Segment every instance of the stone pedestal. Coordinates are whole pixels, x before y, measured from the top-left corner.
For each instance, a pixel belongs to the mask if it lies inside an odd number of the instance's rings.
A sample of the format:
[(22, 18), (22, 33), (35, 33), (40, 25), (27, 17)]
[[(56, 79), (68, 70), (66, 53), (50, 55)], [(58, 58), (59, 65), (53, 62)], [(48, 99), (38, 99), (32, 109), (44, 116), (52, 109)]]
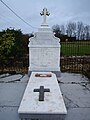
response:
[[(67, 112), (63, 99), (60, 88), (59, 87), (57, 80), (56, 75), (50, 72), (32, 72), (32, 73), (27, 86), (22, 100), (18, 111), (19, 115), (19, 116), (21, 119), (22, 120), (60, 120), (64, 118), (67, 113)], [(40, 86), (45, 86), (43, 87), (47, 90), (48, 89), (50, 90), (46, 92), (44, 94), (44, 101), (39, 101), (39, 92), (35, 92), (36, 89), (40, 88)]]
[(30, 72), (35, 71), (50, 71), (54, 72), (57, 76), (60, 76), (60, 39), (55, 37), (52, 31), (48, 25), (47, 26), (41, 25), (41, 26), (38, 30), (38, 31), (33, 38), (30, 38), (28, 48), (29, 46), (29, 75), (30, 73)]

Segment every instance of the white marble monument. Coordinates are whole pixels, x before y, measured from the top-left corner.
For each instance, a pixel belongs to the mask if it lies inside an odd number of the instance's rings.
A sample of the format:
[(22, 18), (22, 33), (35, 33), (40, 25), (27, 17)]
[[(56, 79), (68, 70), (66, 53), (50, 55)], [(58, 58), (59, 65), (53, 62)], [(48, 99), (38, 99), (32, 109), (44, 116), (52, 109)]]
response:
[(46, 16), (49, 16), (50, 14), (45, 7), (42, 12), (41, 11), (40, 15), (43, 16), (43, 21), (39, 29), (38, 30), (38, 31), (33, 38), (30, 38), (28, 48), (29, 46), (29, 74), (33, 71), (48, 71), (46, 72), (50, 71), (54, 72), (57, 76), (60, 76), (60, 39), (55, 37), (52, 31), (48, 25), (46, 20)]
[(41, 26), (36, 34), (33, 38), (31, 38), (28, 47), (29, 45), (29, 71), (31, 74), (22, 100), (20, 106), (18, 110), (19, 116), (21, 120), (63, 120), (67, 112), (62, 95), (57, 81), (57, 77), (55, 76), (60, 76), (60, 43), (59, 39), (54, 37), (53, 33), (49, 27), (46, 21), (46, 15), (50, 15), (45, 7), (41, 13), (41, 14), (44, 17), (43, 22)]

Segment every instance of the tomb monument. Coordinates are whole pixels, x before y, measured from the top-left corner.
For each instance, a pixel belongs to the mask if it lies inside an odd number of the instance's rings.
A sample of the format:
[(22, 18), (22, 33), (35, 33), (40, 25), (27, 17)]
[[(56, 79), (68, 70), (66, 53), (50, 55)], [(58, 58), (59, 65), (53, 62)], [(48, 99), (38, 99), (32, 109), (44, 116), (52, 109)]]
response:
[(43, 22), (40, 27), (38, 31), (33, 38), (30, 38), (29, 47), (29, 80), (25, 91), (21, 102), (18, 111), (18, 113), (21, 120), (64, 120), (65, 116), (67, 113), (66, 107), (64, 102), (63, 97), (61, 92), (60, 87), (58, 84), (57, 77), (59, 76), (60, 78), (60, 41), (58, 38), (54, 37), (52, 30), (51, 30), (46, 21), (46, 16), (49, 16), (50, 14), (45, 7), (41, 13), (40, 13), (43, 17)]

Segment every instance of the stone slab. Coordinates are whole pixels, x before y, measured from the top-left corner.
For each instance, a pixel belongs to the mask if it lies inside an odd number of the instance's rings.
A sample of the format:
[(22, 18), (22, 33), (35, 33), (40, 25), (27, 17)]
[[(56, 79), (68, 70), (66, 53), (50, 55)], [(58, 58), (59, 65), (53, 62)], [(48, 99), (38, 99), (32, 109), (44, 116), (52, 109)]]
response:
[(3, 107), (0, 107), (0, 120), (20, 120), (18, 114), (18, 107), (13, 106), (15, 107), (11, 106), (7, 106)]
[(24, 91), (26, 87), (28, 79), (28, 75), (26, 75), (22, 77), (22, 75), (18, 74), (16, 75), (12, 75), (7, 77), (1, 78), (0, 79), (0, 83), (1, 81), (0, 86), (0, 97), (1, 95), (0, 100), (0, 106), (3, 106), (1, 107), (6, 106), (19, 106), (22, 96), (23, 98)]
[(21, 99), (23, 96), (25, 88), (27, 84), (27, 83), (22, 84), (24, 83), (0, 83), (0, 97), (1, 95), (0, 100), (0, 106), (19, 106)]
[(10, 82), (13, 82), (18, 81), (22, 79), (23, 75), (19, 74), (15, 74), (17, 75), (11, 75), (5, 76), (0, 78), (0, 82), (8, 82), (6, 83)]
[(68, 83), (66, 84), (73, 83), (83, 83), (86, 82), (84, 83), (88, 82), (86, 83), (90, 82), (88, 80), (88, 78), (81, 74), (69, 73), (61, 73), (61, 77), (58, 78), (58, 80), (62, 83), (66, 83), (64, 84)]
[(90, 109), (90, 91), (83, 86), (84, 85), (76, 84), (60, 84), (61, 92), (62, 90), (63, 95), (66, 105), (68, 108), (71, 107), (75, 107), (82, 108), (89, 107)]
[[(50, 72), (33, 72), (32, 73), (27, 86), (22, 100), (18, 111), (20, 118), (29, 118), (30, 120), (35, 119), (40, 120), (38, 119), (43, 120), (58, 120), (63, 117), (67, 114), (67, 112), (63, 99), (59, 86), (57, 80), (56, 75)], [(40, 86), (44, 86), (44, 88), (49, 88), (50, 90), (50, 92), (46, 92), (44, 96), (44, 101), (40, 101), (38, 100), (39, 98), (39, 93), (37, 92), (33, 92), (34, 89), (40, 88)], [(51, 77), (35, 77), (35, 75), (36, 73), (43, 74), (50, 74), (53, 76)]]
[(68, 114), (66, 116), (65, 120), (90, 120), (90, 108), (69, 108), (68, 110)]

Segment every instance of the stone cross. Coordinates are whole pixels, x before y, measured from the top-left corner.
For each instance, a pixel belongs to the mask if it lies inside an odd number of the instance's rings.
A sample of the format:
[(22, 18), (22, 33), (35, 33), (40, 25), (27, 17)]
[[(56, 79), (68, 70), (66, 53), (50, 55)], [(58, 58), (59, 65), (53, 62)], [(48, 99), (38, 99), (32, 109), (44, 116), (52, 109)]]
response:
[(50, 92), (50, 89), (44, 89), (44, 86), (40, 86), (40, 89), (34, 89), (34, 92), (39, 92), (39, 101), (44, 101), (44, 92)]
[(43, 14), (43, 24), (46, 24), (46, 16), (49, 16), (50, 14), (47, 10), (47, 8), (44, 8), (43, 11), (41, 11), (40, 15), (42, 16)]

